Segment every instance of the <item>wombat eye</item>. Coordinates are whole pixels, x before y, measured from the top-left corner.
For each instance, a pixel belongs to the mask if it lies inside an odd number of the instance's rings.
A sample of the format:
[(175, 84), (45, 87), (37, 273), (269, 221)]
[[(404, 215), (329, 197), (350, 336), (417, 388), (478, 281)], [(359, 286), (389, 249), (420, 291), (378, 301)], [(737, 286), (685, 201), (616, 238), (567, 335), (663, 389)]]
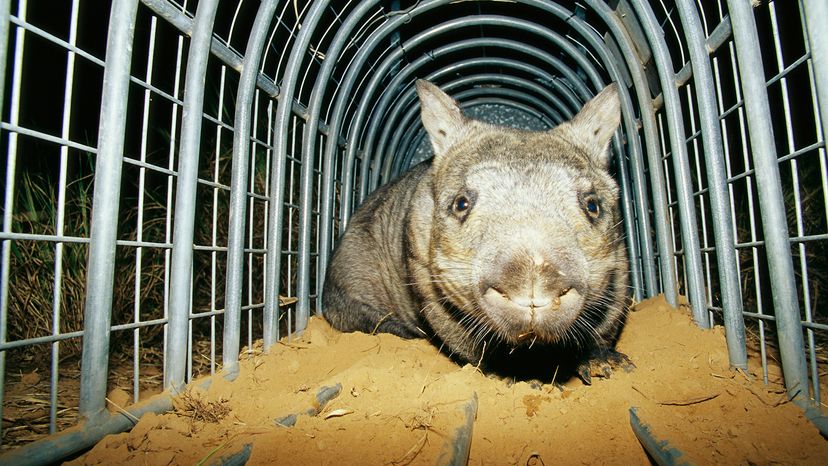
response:
[(454, 210), (461, 213), (467, 211), (471, 205), (469, 199), (461, 195), (456, 198), (454, 202)]
[(592, 218), (598, 218), (601, 212), (600, 206), (600, 202), (594, 197), (589, 196), (585, 199), (584, 203), (584, 207), (588, 215)]

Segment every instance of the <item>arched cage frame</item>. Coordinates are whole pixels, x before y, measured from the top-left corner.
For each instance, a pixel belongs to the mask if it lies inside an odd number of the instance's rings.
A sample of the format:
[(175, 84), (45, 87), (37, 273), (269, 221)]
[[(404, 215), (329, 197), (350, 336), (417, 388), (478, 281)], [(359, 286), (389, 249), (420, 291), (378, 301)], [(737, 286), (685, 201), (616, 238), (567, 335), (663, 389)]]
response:
[[(752, 3), (747, 0), (510, 0), (506, 1), (402, 0), (328, 1), (113, 0), (104, 11), (93, 1), (74, 0), (57, 7), (42, 1), (0, 0), (1, 151), (4, 159), (3, 225), (0, 234), (0, 400), (18, 354), (40, 347), (49, 363), (49, 437), (7, 453), (3, 459), (36, 463), (60, 459), (130, 425), (126, 417), (108, 414), (105, 401), (111, 356), (118, 347), (131, 357), (134, 415), (168, 408), (171, 394), (205, 373), (235, 378), (243, 348), (261, 339), (265, 350), (282, 337), (304, 329), (311, 314), (322, 314), (320, 292), (330, 253), (361, 200), (423, 158), (427, 140), (419, 119), (414, 80), (430, 79), (455, 97), (467, 111), (493, 118), (517, 118), (550, 129), (575, 114), (584, 102), (610, 82), (620, 83), (622, 123), (611, 144), (613, 171), (620, 183), (633, 298), (639, 300), (662, 293), (672, 305), (688, 305), (698, 326), (725, 325), (731, 367), (746, 369), (752, 334), (765, 368), (769, 351), (779, 352), (788, 394), (826, 431), (813, 406), (820, 401), (819, 344), (828, 334), (828, 316), (817, 300), (820, 262), (812, 256), (828, 244), (828, 183), (824, 136), (828, 130), (828, 4), (822, 0)], [(17, 252), (23, 243), (45, 246), (51, 308), (41, 309), (49, 330), (21, 336), (16, 318)], [(57, 400), (62, 356), (74, 341), (80, 355), (78, 427), (62, 430)], [(21, 227), (21, 193), (33, 172), (49, 180), (54, 211), (43, 229)], [(81, 299), (74, 301), (81, 325), (67, 327), (68, 257), (77, 248), (84, 256)], [(142, 359), (150, 347), (162, 356), (164, 396), (141, 399)], [(73, 227), (75, 189), (82, 178), (89, 187), (88, 229)], [(197, 346), (210, 354), (200, 369), (194, 361)], [(125, 292), (120, 275), (133, 276)]]

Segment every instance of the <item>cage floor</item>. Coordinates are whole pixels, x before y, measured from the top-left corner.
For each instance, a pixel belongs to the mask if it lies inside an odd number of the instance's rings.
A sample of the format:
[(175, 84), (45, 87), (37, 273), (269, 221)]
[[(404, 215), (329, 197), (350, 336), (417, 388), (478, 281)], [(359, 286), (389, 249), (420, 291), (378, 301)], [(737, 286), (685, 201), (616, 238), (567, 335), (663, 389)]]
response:
[[(689, 315), (671, 308), (659, 297), (635, 306), (618, 346), (638, 365), (633, 373), (620, 373), (586, 386), (576, 379), (564, 383), (564, 392), (549, 384), (536, 389), (525, 383), (514, 384), (484, 376), (472, 366), (458, 367), (425, 341), (405, 341), (390, 335), (340, 334), (315, 318), (301, 340), (280, 343), (268, 356), (258, 351), (244, 363), (235, 383), (217, 379), (207, 391), (191, 392), (177, 400), (175, 413), (144, 416), (131, 432), (108, 437), (72, 464), (193, 464), (200, 461), (211, 462), (252, 444), (251, 464), (433, 464), (458, 427), (457, 409), (476, 393), (479, 401), (470, 454), (469, 464), (563, 464), (586, 463), (650, 464), (630, 426), (629, 408), (634, 406), (656, 436), (683, 452), (690, 463), (822, 464), (828, 456), (828, 444), (785, 396), (778, 367), (772, 367), (770, 386), (762, 385), (761, 369), (752, 369), (752, 377), (729, 371), (723, 329), (703, 331), (694, 326)], [(273, 420), (320, 407), (313, 401), (319, 387), (342, 385), (341, 392), (314, 416), (300, 414), (294, 427), (276, 426)]]

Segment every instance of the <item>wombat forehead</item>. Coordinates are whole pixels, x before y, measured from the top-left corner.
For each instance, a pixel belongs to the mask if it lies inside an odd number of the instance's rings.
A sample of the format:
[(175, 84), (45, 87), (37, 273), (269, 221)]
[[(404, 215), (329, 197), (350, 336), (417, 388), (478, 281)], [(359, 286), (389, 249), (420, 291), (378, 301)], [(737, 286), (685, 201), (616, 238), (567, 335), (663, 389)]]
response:
[(469, 168), (462, 176), (462, 185), (468, 188), (489, 190), (494, 189), (516, 189), (521, 188), (539, 191), (547, 191), (553, 187), (555, 192), (592, 190), (604, 185), (604, 181), (597, 178), (587, 171), (553, 159), (538, 161), (531, 163), (503, 163), (497, 160), (482, 161)]
[(508, 161), (512, 164), (525, 164), (529, 165), (548, 161), (552, 161), (577, 168), (587, 168), (589, 164), (589, 158), (578, 145), (567, 139), (557, 132), (541, 132), (514, 130), (511, 129), (486, 133), (477, 139), (477, 146), (472, 149), (476, 151), (480, 157), (487, 159), (500, 159)]

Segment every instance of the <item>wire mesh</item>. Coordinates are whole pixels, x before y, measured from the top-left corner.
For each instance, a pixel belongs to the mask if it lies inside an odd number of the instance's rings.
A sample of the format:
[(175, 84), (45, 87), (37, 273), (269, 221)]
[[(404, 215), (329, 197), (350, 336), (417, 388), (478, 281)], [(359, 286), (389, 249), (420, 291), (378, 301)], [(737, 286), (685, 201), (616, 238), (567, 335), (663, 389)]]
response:
[[(9, 449), (77, 423), (81, 380), (88, 380), (81, 353), (86, 335), (83, 310), (106, 321), (97, 356), (107, 370), (108, 388), (126, 390), (132, 403), (201, 375), (226, 374), (236, 362), (304, 328), (310, 313), (322, 313), (320, 297), (328, 256), (363, 197), (428, 155), (412, 84), (416, 78), (430, 78), (461, 100), (470, 113), (550, 127), (571, 116), (591, 95), (612, 80), (621, 83), (624, 124), (613, 147), (615, 171), (622, 185), (635, 298), (664, 293), (672, 303), (690, 305), (699, 324), (727, 325), (732, 359), (740, 349), (761, 362), (767, 382), (769, 359), (786, 359), (783, 332), (797, 333), (804, 343), (795, 356), (807, 362), (808, 396), (820, 402), (820, 376), (828, 327), (824, 294), (828, 291), (828, 182), (821, 89), (804, 2), (761, 1), (750, 11), (761, 55), (760, 75), (775, 160), (785, 236), (783, 256), (791, 261), (796, 328), (779, 329), (781, 281), (774, 275), (780, 251), (768, 229), (767, 171), (746, 106), (756, 101), (741, 67), (743, 20), (725, 0), (515, 1), (219, 1), (201, 42), (193, 43), (208, 2), (153, 0), (106, 2), (1, 1), (2, 80), (0, 142), (3, 164), (3, 225), (0, 237), (0, 401), (4, 413), (2, 448)], [(107, 46), (114, 42), (109, 25), (131, 34), (125, 77), (123, 148), (113, 159), (99, 108), (105, 103)], [(91, 213), (101, 202), (104, 184), (114, 189), (114, 215), (101, 221), (114, 230), (114, 250), (103, 266), (91, 266), (99, 257)], [(204, 104), (194, 117), (185, 94), (191, 57), (199, 47), (205, 51), (204, 78), (195, 86)], [(112, 301), (104, 310), (88, 304), (89, 285), (97, 285), (102, 267), (113, 284), (103, 291)], [(181, 164), (190, 160), (193, 175), (191, 211), (179, 212), (190, 179)], [(118, 24), (114, 6), (136, 9), (134, 24)], [(36, 404), (19, 399), (27, 383), (37, 388)], [(101, 165), (120, 166), (116, 179), (101, 179)], [(184, 219), (192, 223), (192, 237), (175, 238)], [(104, 400), (96, 395), (81, 416), (93, 415)], [(192, 254), (190, 266), (176, 260), (174, 249)], [(19, 415), (25, 408), (37, 411), (34, 424)], [(190, 123), (198, 128), (196, 141), (186, 142)], [(243, 78), (245, 69), (253, 70), (250, 85)], [(253, 36), (260, 15), (261, 36)], [(252, 43), (261, 57), (249, 55)]]

